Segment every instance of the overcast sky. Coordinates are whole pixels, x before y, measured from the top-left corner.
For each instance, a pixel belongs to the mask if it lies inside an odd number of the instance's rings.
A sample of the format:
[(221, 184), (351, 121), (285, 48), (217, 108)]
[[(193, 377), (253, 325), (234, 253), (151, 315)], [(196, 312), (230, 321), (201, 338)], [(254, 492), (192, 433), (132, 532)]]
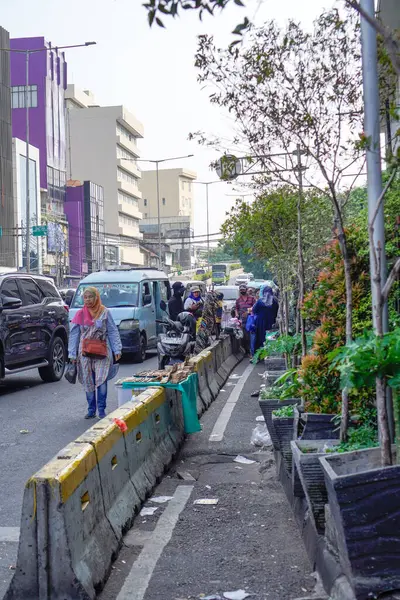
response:
[[(2, 18), (0, 24), (9, 31), (11, 37), (24, 37), (43, 36), (54, 45), (69, 45), (95, 40), (98, 46), (67, 51), (68, 80), (83, 89), (89, 89), (95, 94), (97, 102), (102, 105), (123, 104), (144, 124), (145, 136), (139, 145), (142, 157), (154, 159), (194, 154), (194, 158), (168, 164), (172, 167), (185, 166), (196, 171), (200, 181), (215, 181), (217, 176), (209, 169), (210, 162), (216, 157), (215, 153), (187, 140), (189, 132), (201, 130), (224, 135), (228, 140), (231, 136), (229, 118), (208, 102), (208, 94), (197, 82), (197, 74), (193, 65), (198, 35), (202, 33), (214, 34), (218, 44), (228, 44), (233, 38), (230, 32), (246, 15), (259, 25), (271, 17), (282, 23), (290, 17), (299, 19), (308, 25), (323, 9), (332, 6), (333, 0), (251, 0), (244, 9), (234, 6), (229, 7), (216, 17), (206, 16), (201, 24), (195, 14), (184, 13), (180, 19), (165, 18), (166, 29), (148, 28), (146, 11), (139, 0), (0, 0)], [(217, 231), (234, 201), (232, 185), (217, 184), (210, 187), (210, 234)], [(205, 193), (204, 186), (196, 186), (195, 213), (195, 232), (202, 235), (206, 230)], [(144, 163), (142, 168), (151, 168)]]

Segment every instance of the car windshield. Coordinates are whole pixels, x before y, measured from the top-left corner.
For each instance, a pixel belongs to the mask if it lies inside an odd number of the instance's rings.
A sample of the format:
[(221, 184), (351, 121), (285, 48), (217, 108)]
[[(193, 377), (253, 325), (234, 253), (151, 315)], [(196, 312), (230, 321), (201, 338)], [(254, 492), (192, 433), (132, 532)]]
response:
[(236, 300), (238, 297), (238, 289), (236, 288), (230, 288), (218, 287), (214, 290), (218, 293), (222, 293), (224, 296), (223, 300), (225, 301), (229, 301)]
[(219, 278), (223, 278), (225, 277), (225, 273), (221, 272), (215, 272), (214, 271), (213, 276)]
[(83, 284), (79, 286), (75, 295), (71, 308), (83, 308), (83, 297), (85, 290), (89, 287), (94, 287), (99, 290), (102, 304), (107, 308), (111, 308), (131, 306), (136, 307), (138, 306), (139, 289), (139, 283), (96, 283), (94, 284)]

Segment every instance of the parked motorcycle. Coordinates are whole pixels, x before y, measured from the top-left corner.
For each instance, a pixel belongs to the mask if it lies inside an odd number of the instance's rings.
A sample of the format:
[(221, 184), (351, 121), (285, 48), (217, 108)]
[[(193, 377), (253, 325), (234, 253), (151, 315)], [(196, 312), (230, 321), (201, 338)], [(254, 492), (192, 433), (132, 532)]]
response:
[[(189, 312), (183, 312), (178, 315), (177, 321), (172, 321), (167, 315), (162, 319), (157, 319), (156, 322), (162, 325), (164, 330), (158, 337), (157, 348), (159, 369), (162, 370), (165, 366), (177, 363), (182, 362), (193, 353), (194, 349), (195, 335), (195, 319)], [(160, 306), (164, 312), (167, 307), (165, 302), (161, 301)]]

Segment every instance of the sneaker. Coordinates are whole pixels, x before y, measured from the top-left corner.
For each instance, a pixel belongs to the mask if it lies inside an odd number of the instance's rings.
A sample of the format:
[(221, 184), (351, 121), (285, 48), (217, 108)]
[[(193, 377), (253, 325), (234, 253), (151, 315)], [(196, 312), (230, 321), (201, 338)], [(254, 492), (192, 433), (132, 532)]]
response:
[(106, 413), (105, 412), (103, 413), (99, 413), (99, 419), (102, 419), (106, 417)]
[(87, 419), (92, 419), (96, 418), (96, 414), (87, 413), (84, 418)]

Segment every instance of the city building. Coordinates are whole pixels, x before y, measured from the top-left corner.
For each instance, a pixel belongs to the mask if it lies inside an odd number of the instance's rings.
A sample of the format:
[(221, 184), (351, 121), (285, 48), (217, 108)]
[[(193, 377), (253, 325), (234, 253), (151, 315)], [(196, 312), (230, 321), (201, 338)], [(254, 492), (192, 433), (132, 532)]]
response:
[[(193, 226), (194, 205), (194, 187), (193, 182), (197, 177), (196, 172), (181, 168), (176, 168), (172, 169), (159, 169), (160, 218), (182, 216), (189, 217), (191, 225)], [(156, 170), (147, 170), (142, 172), (142, 177), (139, 185), (142, 193), (141, 199), (139, 201), (139, 207), (144, 219), (157, 218), (158, 214), (157, 199), (157, 174)]]
[(102, 270), (105, 266), (104, 259), (105, 232), (104, 227), (104, 191), (102, 187), (91, 181), (82, 182), (69, 180), (67, 184), (67, 190), (65, 210), (69, 226), (69, 244), (70, 276), (81, 277), (98, 270)]
[[(194, 232), (191, 224), (191, 220), (190, 216), (177, 216), (173, 217), (162, 217), (161, 219), (162, 259), (162, 264), (166, 266), (170, 266), (178, 264), (185, 268), (190, 269), (192, 264), (192, 257), (193, 249), (192, 244)], [(143, 243), (146, 247), (150, 247), (158, 255), (159, 250), (158, 245), (158, 221), (157, 217), (142, 219), (140, 225), (140, 229), (143, 234)]]
[(139, 156), (137, 140), (143, 137), (143, 125), (123, 106), (111, 106), (103, 107), (96, 105), (92, 94), (88, 91), (82, 92), (74, 86), (68, 86), (66, 94), (67, 118), (67, 157), (69, 178), (82, 181), (87, 180), (94, 181), (104, 189), (105, 255), (106, 264), (121, 264), (141, 266), (144, 261), (143, 253), (139, 250), (142, 237), (139, 228), (139, 223), (142, 217), (138, 204), (141, 198), (139, 187), (141, 172), (136, 161)]
[[(12, 154), (13, 170), (14, 212), (13, 232), (15, 232), (16, 248), (16, 265), (18, 269), (22, 269), (26, 267), (26, 222), (27, 224), (26, 213), (27, 208), (26, 201), (26, 186), (27, 182), (26, 171), (26, 142), (13, 137), (12, 143), (13, 155)], [(41, 205), (40, 182), (40, 153), (38, 148), (29, 145), (29, 165), (30, 173), (29, 177), (30, 197), (30, 223), (34, 225), (41, 225)], [(43, 256), (46, 250), (46, 238), (42, 236), (36, 236), (30, 235), (30, 267), (31, 271), (42, 272)]]
[[(12, 159), (12, 137), (11, 114), (10, 71), (10, 58), (8, 52), (0, 52), (0, 197), (0, 225), (1, 229), (0, 242), (0, 266), (16, 267), (16, 232), (14, 228), (13, 172)], [(0, 48), (9, 48), (10, 45), (9, 34), (6, 30), (0, 27)]]
[[(159, 183), (160, 212), (161, 234), (162, 240), (169, 248), (167, 256), (171, 251), (173, 264), (178, 264), (185, 268), (190, 269), (192, 264), (192, 246), (194, 211), (194, 187), (193, 183), (198, 176), (195, 172), (181, 168), (160, 169), (158, 173)], [(142, 178), (139, 185), (143, 195), (138, 205), (144, 217), (140, 225), (146, 245), (151, 244), (152, 249), (158, 253), (154, 240), (158, 237), (157, 170), (142, 171)], [(166, 264), (167, 255), (163, 259), (163, 264)]]
[[(43, 259), (43, 272), (56, 276), (57, 283), (61, 282), (68, 269), (68, 238), (67, 223), (64, 212), (64, 206), (66, 190), (66, 172), (65, 113), (64, 96), (67, 80), (67, 68), (64, 53), (60, 52), (42, 37), (32, 38), (13, 38), (10, 42), (11, 49), (29, 51), (28, 90), (29, 114), (29, 140), (31, 145), (39, 149), (41, 206), (42, 223), (48, 223), (47, 247)], [(26, 142), (26, 63), (26, 52), (10, 52), (11, 70), (12, 136)]]

